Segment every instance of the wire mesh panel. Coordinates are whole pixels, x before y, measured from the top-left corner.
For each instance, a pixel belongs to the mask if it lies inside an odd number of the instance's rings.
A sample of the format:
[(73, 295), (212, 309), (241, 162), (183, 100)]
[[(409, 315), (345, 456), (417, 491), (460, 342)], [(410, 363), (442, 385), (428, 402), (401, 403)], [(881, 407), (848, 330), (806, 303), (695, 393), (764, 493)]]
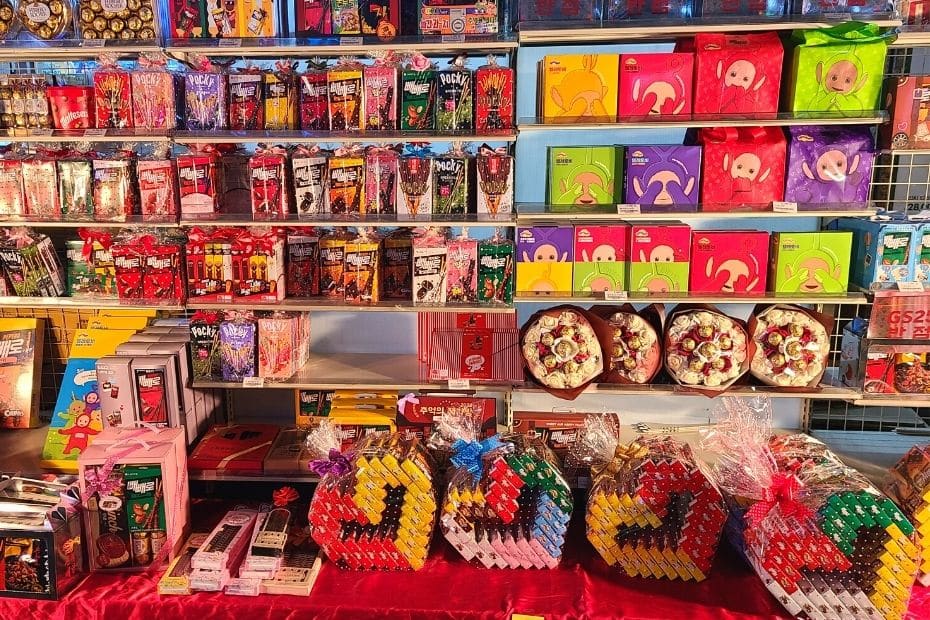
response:
[(872, 194), (876, 207), (896, 212), (913, 214), (930, 208), (930, 151), (921, 151), (902, 150), (881, 153), (875, 160), (873, 172)]

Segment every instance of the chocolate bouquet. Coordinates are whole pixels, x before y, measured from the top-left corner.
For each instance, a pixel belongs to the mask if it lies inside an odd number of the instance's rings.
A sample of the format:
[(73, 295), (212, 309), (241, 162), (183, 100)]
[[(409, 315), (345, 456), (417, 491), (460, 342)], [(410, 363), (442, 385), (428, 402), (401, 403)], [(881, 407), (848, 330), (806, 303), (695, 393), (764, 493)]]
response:
[(619, 307), (603, 306), (592, 307), (589, 312), (603, 319), (605, 326), (601, 333), (601, 345), (604, 352), (605, 372), (602, 381), (607, 382), (629, 384), (648, 384), (662, 367), (662, 353), (660, 335), (661, 316), (663, 312), (662, 306), (652, 306), (638, 314), (630, 303)]
[(705, 475), (688, 445), (669, 437), (640, 437), (627, 445), (621, 441), (619, 417), (611, 414), (588, 415), (569, 459), (590, 467), (592, 484), (588, 497), (585, 520), (588, 539), (608, 565), (621, 567), (629, 576), (703, 580), (711, 567), (727, 515), (726, 507), (719, 491)]
[(665, 366), (673, 379), (684, 386), (713, 391), (725, 390), (748, 370), (748, 350), (746, 330), (741, 321), (724, 315), (711, 307), (684, 308), (680, 306), (670, 317), (666, 327), (665, 342)]
[(571, 491), (560, 470), (556, 456), (542, 441), (521, 435), (503, 437), (496, 435), (482, 440), (480, 414), (464, 411), (445, 414), (435, 421), (436, 431), (429, 441), (432, 448), (451, 450), (451, 471), (440, 518), (441, 528), (446, 539), (466, 559), (486, 568), (554, 568), (558, 566), (573, 505)]
[(580, 308), (572, 306), (560, 306), (535, 313), (521, 329), (521, 347), (527, 368), (531, 376), (554, 395), (564, 398), (574, 398), (592, 381), (604, 371), (604, 361), (600, 343), (594, 326), (598, 320)]
[(910, 538), (915, 530), (898, 507), (856, 471), (847, 467), (825, 445), (806, 435), (772, 436), (770, 403), (763, 399), (727, 399), (722, 404), (722, 418), (702, 445), (718, 455), (713, 475), (730, 508), (727, 534), (768, 588), (791, 614), (815, 618), (903, 618), (915, 577), (917, 548)]
[(882, 489), (904, 510), (917, 530), (917, 545), (920, 554), (914, 557), (917, 564), (919, 582), (925, 586), (930, 585), (930, 445), (912, 447), (891, 470)]
[(309, 468), (321, 477), (310, 505), (309, 516), (313, 539), (333, 562), (342, 569), (417, 570), (424, 566), (437, 511), (434, 465), (431, 458), (417, 438), (397, 433), (367, 436), (351, 453), (340, 453), (341, 442), (337, 428), (326, 421), (308, 434), (307, 449), (315, 457)]
[(755, 315), (750, 322), (749, 331), (754, 344), (750, 366), (750, 373), (764, 384), (779, 386), (802, 387), (817, 385), (826, 368), (830, 347), (829, 333), (833, 323), (826, 317), (798, 307), (778, 305), (770, 307)]

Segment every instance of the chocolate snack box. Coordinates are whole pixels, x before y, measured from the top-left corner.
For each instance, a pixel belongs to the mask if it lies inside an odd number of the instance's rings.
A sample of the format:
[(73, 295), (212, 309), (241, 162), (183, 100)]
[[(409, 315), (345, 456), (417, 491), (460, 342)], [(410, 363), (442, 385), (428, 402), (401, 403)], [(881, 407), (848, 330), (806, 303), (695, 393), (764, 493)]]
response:
[(286, 289), (290, 297), (312, 297), (320, 294), (320, 239), (317, 235), (311, 234), (287, 234), (287, 252), (286, 263), (287, 267), (286, 282)]
[(573, 146), (567, 147), (553, 146), (548, 149), (549, 172), (548, 177), (548, 202), (553, 205), (575, 205), (579, 208), (600, 204), (615, 204), (621, 184), (622, 174), (622, 147), (606, 146)]
[(406, 69), (401, 72), (400, 115), (400, 129), (405, 130), (431, 130), (435, 127), (436, 87), (436, 72), (432, 69), (421, 71)]
[(363, 127), (367, 130), (392, 130), (397, 129), (398, 123), (397, 113), (398, 81), (398, 70), (396, 66), (385, 65), (383, 66), (366, 66), (363, 71), (365, 123)]
[(382, 240), (382, 256), (380, 273), (381, 277), (381, 297), (385, 300), (391, 299), (408, 301), (412, 300), (413, 239), (409, 231), (403, 229), (399, 229)]
[(363, 106), (364, 102), (363, 93), (363, 73), (361, 68), (348, 68), (337, 70), (328, 71), (330, 122), (330, 131), (358, 131), (362, 129), (362, 120), (364, 116)]
[(345, 237), (333, 234), (322, 238), (320, 242), (320, 294), (326, 297), (343, 299), (344, 293), (344, 266), (346, 247), (346, 241)]
[(44, 323), (42, 319), (28, 318), (0, 318), (0, 428), (5, 429), (29, 428), (39, 425), (39, 402), (42, 367), (44, 335)]
[(300, 92), (299, 115), (301, 129), (313, 131), (325, 131), (330, 129), (329, 112), (329, 89), (327, 72), (323, 70), (312, 70), (299, 76), (299, 88)]
[(606, 225), (575, 226), (574, 235), (573, 288), (575, 292), (588, 294), (625, 290), (625, 278), (627, 254), (627, 248), (629, 241), (629, 226), (624, 224)]
[(230, 129), (239, 130), (258, 130), (264, 128), (265, 108), (263, 86), (263, 77), (260, 72), (255, 71), (230, 74), (228, 78), (229, 92), (229, 119)]
[(477, 132), (492, 132), (512, 129), (514, 122), (514, 73), (513, 68), (491, 64), (478, 68), (475, 73), (474, 80), (476, 90), (475, 97), (475, 128)]
[(263, 81), (264, 109), (264, 128), (268, 130), (284, 130), (297, 128), (298, 120), (298, 113), (297, 109), (299, 96), (297, 79), (292, 71), (264, 72)]
[(436, 214), (464, 214), (468, 209), (469, 188), (473, 181), (473, 160), (467, 157), (453, 156), (441, 156), (433, 159), (433, 178), (432, 187), (433, 191), (432, 212)]
[(415, 304), (442, 304), (446, 303), (447, 287), (447, 248), (443, 245), (436, 245), (422, 242), (420, 237), (415, 237), (413, 244), (413, 263), (412, 276), (413, 300)]
[(345, 254), (344, 282), (345, 302), (351, 304), (358, 304), (377, 303), (380, 299), (379, 281), (380, 255), (380, 244), (377, 238), (364, 238), (360, 238), (347, 242)]
[(365, 185), (365, 160), (361, 157), (331, 157), (328, 161), (328, 200), (330, 211), (334, 213), (364, 213), (363, 209), (366, 205), (364, 193)]
[(474, 121), (474, 74), (468, 69), (454, 67), (447, 70), (436, 71), (437, 88), (436, 95), (436, 112), (435, 129), (442, 132), (454, 131), (469, 131), (473, 129)]
[(306, 216), (312, 216), (329, 211), (329, 180), (327, 159), (326, 155), (296, 155), (291, 158), (292, 174), (296, 209), (299, 217)]
[(852, 232), (830, 231), (819, 232), (777, 232), (772, 234), (770, 254), (770, 288), (776, 292), (813, 294), (818, 293), (838, 294), (847, 291), (853, 236)]

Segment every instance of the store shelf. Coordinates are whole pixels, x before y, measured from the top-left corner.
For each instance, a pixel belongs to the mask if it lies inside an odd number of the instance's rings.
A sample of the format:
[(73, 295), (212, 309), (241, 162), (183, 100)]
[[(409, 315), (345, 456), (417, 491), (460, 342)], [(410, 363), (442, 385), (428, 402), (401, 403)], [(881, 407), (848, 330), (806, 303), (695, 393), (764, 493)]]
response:
[(872, 407), (894, 407), (915, 408), (930, 407), (930, 395), (925, 395), (915, 394), (911, 395), (901, 394), (880, 394), (868, 393), (863, 395), (852, 404), (857, 406)]
[(386, 301), (370, 304), (348, 304), (342, 300), (288, 298), (279, 303), (253, 303), (238, 301), (234, 303), (188, 301), (186, 308), (193, 310), (235, 310), (245, 304), (250, 310), (261, 311), (289, 311), (298, 312), (307, 311), (354, 312), (447, 312), (451, 313), (472, 312), (503, 314), (514, 313), (515, 309), (511, 306), (496, 306), (492, 305), (482, 306), (453, 305), (441, 306), (415, 305), (411, 302)]
[(887, 112), (879, 110), (866, 110), (860, 112), (855, 116), (848, 116), (841, 113), (818, 112), (762, 114), (751, 116), (693, 115), (686, 117), (651, 117), (641, 120), (622, 120), (604, 119), (579, 122), (557, 118), (525, 117), (519, 119), (518, 128), (520, 132), (540, 131), (607, 130), (638, 129), (699, 128), (729, 127), (778, 126), (833, 125), (871, 125), (885, 123), (888, 118)]
[(164, 311), (181, 311), (185, 309), (184, 305), (165, 303), (167, 304), (153, 304), (133, 303), (116, 299), (89, 298), (85, 299), (65, 297), (0, 297), (0, 308), (33, 308), (88, 309), (152, 309)]
[(865, 16), (839, 15), (835, 17), (816, 19), (809, 16), (781, 16), (768, 18), (759, 16), (721, 17), (682, 19), (633, 20), (624, 22), (606, 22), (602, 25), (573, 22), (554, 23), (550, 22), (524, 22), (519, 25), (519, 44), (524, 45), (615, 43), (643, 40), (666, 40), (684, 36), (690, 36), (702, 32), (753, 32), (803, 30), (823, 28), (854, 20), (864, 21), (883, 27), (894, 28), (901, 25), (901, 20), (890, 15), (869, 17)]
[(344, 142), (382, 144), (394, 144), (400, 142), (513, 142), (517, 139), (515, 131), (476, 135), (468, 132), (444, 133), (412, 131), (326, 132), (304, 131), (300, 130), (258, 131), (221, 130), (213, 131), (184, 131), (180, 130), (173, 133), (173, 141), (180, 144), (228, 144), (251, 143), (293, 144), (312, 143), (337, 143)]
[(0, 41), (0, 61), (14, 61), (33, 60), (54, 62), (70, 60), (93, 59), (103, 53), (111, 54), (120, 57), (131, 57), (146, 53), (158, 52), (162, 49), (155, 41), (149, 40), (124, 41), (120, 40), (86, 40), (65, 39), (54, 41), (42, 41), (8, 40)]
[[(423, 381), (418, 377), (418, 360), (415, 354), (353, 353), (311, 353), (309, 361), (290, 379), (280, 382), (265, 381), (264, 388), (333, 390), (340, 389), (381, 389), (402, 391), (447, 389), (447, 383)], [(195, 381), (192, 387), (205, 388), (234, 389), (238, 388), (255, 389), (240, 382), (206, 381)], [(472, 382), (468, 390), (486, 392), (505, 392), (510, 390), (510, 384)]]
[(518, 42), (515, 37), (490, 35), (482, 36), (402, 36), (385, 42), (376, 37), (351, 36), (318, 38), (208, 39), (168, 39), (165, 51), (172, 56), (192, 55), (260, 57), (303, 57), (357, 55), (366, 55), (375, 50), (391, 50), (399, 52), (420, 52), (426, 54), (452, 55), (458, 52), (506, 53), (517, 48)]
[(177, 228), (180, 224), (175, 220), (154, 220), (140, 216), (128, 216), (125, 221), (105, 221), (90, 219), (70, 219), (66, 220), (56, 219), (38, 219), (29, 217), (17, 218), (8, 216), (0, 221), (0, 226), (25, 226), (37, 228), (115, 228), (138, 227), (167, 228)]
[[(816, 389), (808, 389), (797, 391), (791, 391), (774, 387), (760, 386), (734, 386), (725, 391), (726, 396), (740, 396), (744, 397), (761, 396), (772, 398), (788, 398), (799, 399), (852, 401), (862, 396), (861, 392), (854, 389), (826, 385)], [(673, 384), (651, 385), (627, 385), (599, 383), (589, 385), (584, 392), (611, 395), (648, 396), (703, 396), (702, 393)], [(540, 392), (543, 388), (530, 384), (514, 387), (512, 392)]]
[(605, 299), (604, 297), (533, 294), (524, 293), (514, 296), (514, 303), (540, 303), (550, 305), (563, 304), (592, 305), (634, 303), (640, 304), (661, 303), (757, 304), (785, 303), (818, 305), (823, 304), (848, 304), (855, 305), (868, 303), (865, 294), (855, 292), (836, 295), (769, 293), (755, 296), (693, 293), (674, 293), (656, 294), (641, 292), (629, 292), (624, 299)]
[(297, 473), (291, 474), (266, 473), (254, 475), (235, 475), (213, 470), (206, 470), (204, 471), (190, 471), (188, 475), (189, 480), (193, 481), (210, 482), (224, 482), (279, 483), (315, 483), (319, 481), (319, 477), (312, 474), (301, 474)]
[(908, 47), (917, 47), (930, 46), (930, 30), (925, 26), (916, 26), (903, 25), (899, 29), (894, 39), (889, 42), (889, 47), (895, 47), (899, 48)]
[(155, 142), (166, 143), (172, 140), (168, 130), (134, 129), (97, 129), (75, 130), (31, 129), (7, 129), (0, 131), (0, 142), (20, 142), (24, 143), (57, 142), (121, 143), (126, 142)]
[(244, 214), (224, 214), (184, 215), (181, 220), (181, 226), (204, 226), (211, 225), (234, 226), (276, 226), (299, 227), (428, 227), (432, 226), (451, 227), (513, 227), (517, 224), (512, 214), (494, 216), (483, 214), (435, 214), (419, 216), (410, 216), (391, 214), (339, 214), (323, 213), (306, 216), (291, 214), (285, 217), (269, 217)]
[(698, 219), (731, 220), (754, 219), (772, 219), (814, 217), (832, 218), (837, 217), (869, 217), (878, 213), (877, 209), (864, 205), (860, 208), (850, 208), (850, 205), (797, 205), (797, 212), (777, 212), (770, 210), (752, 210), (721, 212), (703, 211), (701, 205), (690, 205), (659, 207), (642, 206), (641, 209), (661, 209), (661, 212), (645, 211), (638, 213), (620, 212), (626, 205), (597, 205), (592, 207), (551, 205), (542, 203), (517, 203), (516, 223), (547, 221), (601, 221), (605, 220), (644, 221)]

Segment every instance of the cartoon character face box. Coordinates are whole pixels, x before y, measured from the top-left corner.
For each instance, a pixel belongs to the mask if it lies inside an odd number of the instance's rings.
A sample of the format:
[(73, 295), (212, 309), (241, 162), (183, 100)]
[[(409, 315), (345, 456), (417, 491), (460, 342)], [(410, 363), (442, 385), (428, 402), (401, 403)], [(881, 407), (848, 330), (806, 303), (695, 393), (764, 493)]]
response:
[(632, 146), (627, 148), (627, 162), (626, 202), (634, 204), (665, 206), (691, 204), (698, 204), (700, 181), (701, 146)]
[(701, 130), (699, 137), (704, 146), (704, 161), (702, 191), (702, 202), (713, 210), (722, 210), (714, 205), (737, 208), (749, 205), (767, 205), (774, 201), (781, 201), (783, 196), (786, 142), (781, 129), (777, 127), (755, 127), (751, 128), (717, 128)]
[(779, 37), (773, 32), (753, 35), (727, 35), (715, 33), (700, 33), (695, 36), (695, 93), (694, 114), (771, 113), (777, 112), (784, 51)]
[(825, 126), (821, 127), (792, 127), (787, 172), (785, 199), (792, 202), (822, 204), (856, 202), (860, 203), (868, 201), (873, 158), (871, 132), (866, 127), (855, 127), (849, 128)]
[(620, 56), (619, 115), (622, 118), (634, 116), (674, 116), (691, 114), (692, 105), (692, 79), (694, 58), (692, 53), (672, 53), (644, 54), (624, 54)]

